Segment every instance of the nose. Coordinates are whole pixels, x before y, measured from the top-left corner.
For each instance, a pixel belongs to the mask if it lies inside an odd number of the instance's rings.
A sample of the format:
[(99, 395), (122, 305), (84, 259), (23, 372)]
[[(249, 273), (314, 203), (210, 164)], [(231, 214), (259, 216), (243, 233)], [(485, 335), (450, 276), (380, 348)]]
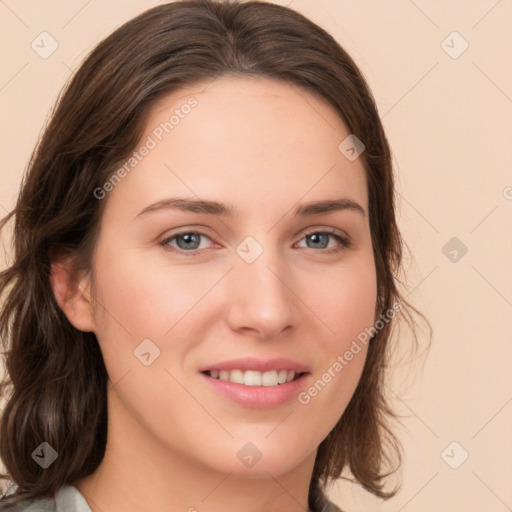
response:
[(243, 333), (252, 333), (263, 339), (269, 339), (278, 337), (295, 326), (298, 319), (298, 310), (297, 299), (293, 292), (292, 276), (278, 256), (271, 255), (269, 250), (265, 250), (254, 262), (248, 263), (240, 258), (236, 261), (234, 270), (230, 271), (228, 324), (233, 331)]

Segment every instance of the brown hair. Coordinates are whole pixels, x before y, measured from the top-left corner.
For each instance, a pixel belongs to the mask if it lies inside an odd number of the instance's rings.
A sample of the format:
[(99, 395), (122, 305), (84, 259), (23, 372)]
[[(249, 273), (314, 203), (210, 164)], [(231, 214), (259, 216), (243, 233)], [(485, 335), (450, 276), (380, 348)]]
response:
[[(399, 294), (397, 275), (402, 265), (402, 242), (395, 218), (394, 183), (390, 149), (369, 87), (352, 59), (328, 33), (294, 10), (265, 2), (218, 2), (211, 0), (191, 0), (156, 6), (121, 26), (91, 52), (60, 96), (48, 124), (28, 164), (16, 206), (0, 223), (0, 229), (14, 216), (13, 247), (14, 261), (0, 275), (0, 296), (5, 300), (0, 315), (0, 332), (7, 375), (0, 388), (6, 403), (0, 424), (0, 456), (8, 472), (0, 476), (17, 484), (17, 489), (2, 501), (15, 501), (28, 497), (51, 497), (60, 487), (92, 473), (103, 459), (107, 432), (106, 370), (95, 333), (79, 331), (71, 325), (57, 303), (48, 279), (55, 254), (72, 255), (76, 270), (89, 268), (105, 201), (97, 201), (93, 191), (104, 184), (135, 147), (142, 134), (150, 107), (160, 98), (185, 86), (204, 83), (226, 74), (263, 77), (283, 81), (326, 100), (340, 116), (348, 130), (365, 144), (364, 159), (369, 196), (369, 216), (378, 285), (378, 314), (389, 311), (398, 300), (408, 324), (413, 326), (411, 312), (420, 313)], [(369, 345), (366, 363), (359, 384), (341, 419), (319, 446), (309, 491), (309, 506), (313, 511), (324, 505), (326, 484), (348, 468), (363, 488), (384, 499), (395, 495), (397, 491), (383, 492), (383, 479), (395, 471), (383, 472), (395, 454), (401, 464), (400, 445), (389, 426), (389, 420), (398, 416), (389, 408), (384, 391), (384, 377), (390, 354), (389, 342), (396, 317), (376, 333)], [(49, 469), (42, 469), (30, 455), (43, 440), (58, 451), (58, 457)]]

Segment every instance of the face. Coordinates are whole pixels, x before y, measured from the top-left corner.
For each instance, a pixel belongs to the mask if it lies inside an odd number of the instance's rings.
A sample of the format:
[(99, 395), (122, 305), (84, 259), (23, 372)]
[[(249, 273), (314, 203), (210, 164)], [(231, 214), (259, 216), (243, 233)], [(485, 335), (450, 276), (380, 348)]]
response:
[[(317, 448), (342, 415), (358, 383), (366, 358), (366, 346), (346, 357), (358, 335), (375, 322), (376, 278), (369, 225), (365, 172), (360, 158), (351, 161), (337, 148), (349, 134), (333, 109), (322, 101), (291, 86), (269, 80), (225, 77), (206, 86), (184, 89), (162, 100), (152, 110), (133, 161), (129, 161), (115, 187), (107, 184), (106, 205), (93, 261), (94, 272), (92, 320), (112, 384), (109, 390), (111, 422), (125, 418), (125, 430), (136, 429), (161, 450), (224, 473), (280, 475), (315, 455)], [(304, 374), (294, 382), (275, 385), (274, 379), (285, 376), (293, 369)], [(257, 384), (261, 368), (266, 387), (214, 379), (216, 368), (221, 377)], [(304, 208), (313, 203), (330, 201), (331, 208)], [(245, 456), (262, 456), (252, 468)], [(236, 372), (219, 371), (223, 363)], [(230, 364), (225, 362), (241, 358), (251, 359)]]

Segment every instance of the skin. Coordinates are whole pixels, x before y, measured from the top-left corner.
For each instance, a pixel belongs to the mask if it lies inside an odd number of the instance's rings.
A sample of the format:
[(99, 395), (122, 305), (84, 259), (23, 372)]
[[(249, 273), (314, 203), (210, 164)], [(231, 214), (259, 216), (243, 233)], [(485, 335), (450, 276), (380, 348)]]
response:
[[(199, 104), (102, 200), (107, 202), (93, 261), (94, 274), (80, 274), (78, 288), (68, 279), (67, 262), (53, 265), (51, 281), (56, 297), (74, 327), (97, 334), (110, 378), (108, 390), (109, 433), (105, 457), (95, 473), (74, 482), (94, 512), (184, 511), (267, 512), (308, 510), (307, 496), (318, 446), (340, 419), (359, 381), (366, 357), (365, 347), (305, 406), (295, 398), (277, 407), (257, 409), (239, 405), (212, 390), (197, 372), (201, 366), (237, 357), (287, 357), (307, 365), (311, 371), (305, 389), (320, 378), (349, 347), (358, 334), (375, 323), (376, 275), (368, 218), (368, 202), (364, 168), (360, 158), (350, 162), (337, 148), (349, 133), (334, 110), (321, 100), (290, 85), (265, 79), (230, 76), (219, 79), (207, 86), (184, 88), (161, 100), (151, 111), (141, 145), (160, 123), (167, 120), (192, 95)], [(230, 203), (240, 211), (234, 218), (167, 209), (134, 218), (145, 207), (161, 199), (176, 196)], [(339, 198), (349, 198), (363, 207), (367, 215), (348, 209), (302, 218), (292, 215), (297, 203)], [(183, 238), (169, 241), (166, 248), (159, 243), (179, 230), (202, 233), (199, 253), (189, 256)], [(160, 349), (160, 355), (147, 367), (134, 356), (134, 349), (147, 337)], [(262, 246), (264, 252), (250, 265), (235, 250), (248, 235)], [(251, 469), (241, 463), (236, 453), (249, 441), (263, 454)], [(313, 240), (305, 235), (330, 230), (351, 239), (352, 245), (346, 249), (333, 237)], [(329, 254), (325, 250), (338, 247), (340, 252)]]

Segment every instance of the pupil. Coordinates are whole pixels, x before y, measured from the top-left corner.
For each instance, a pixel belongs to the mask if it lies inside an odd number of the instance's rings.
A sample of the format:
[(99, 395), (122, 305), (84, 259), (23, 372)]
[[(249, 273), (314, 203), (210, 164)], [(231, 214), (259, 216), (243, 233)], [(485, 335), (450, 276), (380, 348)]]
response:
[[(198, 235), (192, 233), (190, 234), (181, 235), (181, 236), (177, 238), (177, 242), (181, 249), (182, 248), (193, 248), (193, 249), (197, 248), (198, 244)], [(180, 244), (180, 240), (183, 240), (187, 243), (183, 244)], [(195, 242), (196, 246), (192, 247)]]
[[(327, 235), (323, 234), (314, 234), (310, 235), (310, 237), (311, 240), (314, 244), (319, 243), (319, 238), (323, 236), (325, 240), (327, 237)], [(325, 245), (321, 247), (325, 249)]]

